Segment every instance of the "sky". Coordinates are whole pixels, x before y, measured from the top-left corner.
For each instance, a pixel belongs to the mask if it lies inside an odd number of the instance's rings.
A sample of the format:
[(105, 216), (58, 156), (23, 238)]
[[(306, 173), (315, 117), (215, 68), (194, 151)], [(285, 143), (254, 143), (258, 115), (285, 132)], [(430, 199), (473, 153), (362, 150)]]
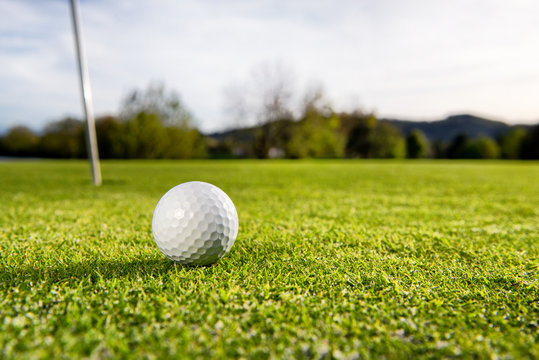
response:
[[(378, 116), (415, 120), (437, 120), (451, 114), (470, 113), (510, 123), (539, 123), (539, 1), (533, 0), (262, 0), (155, 0), (81, 0), (82, 32), (90, 77), (96, 116), (118, 113), (123, 98), (133, 89), (143, 89), (153, 82), (161, 82), (169, 89), (177, 91), (202, 131), (215, 131), (232, 126), (227, 110), (227, 88), (247, 81), (261, 64), (283, 64), (291, 71), (295, 93), (300, 94), (313, 83), (321, 84), (335, 110), (349, 111), (357, 108), (375, 112)], [(48, 122), (67, 116), (82, 117), (79, 85), (68, 0), (0, 0), (0, 130), (20, 123), (39, 130)]]

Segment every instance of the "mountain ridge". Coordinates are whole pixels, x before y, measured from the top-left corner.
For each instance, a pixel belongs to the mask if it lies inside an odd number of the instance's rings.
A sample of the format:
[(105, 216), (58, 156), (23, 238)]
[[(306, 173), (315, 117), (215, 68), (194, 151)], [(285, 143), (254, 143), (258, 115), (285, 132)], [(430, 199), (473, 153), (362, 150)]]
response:
[(432, 121), (417, 121), (394, 119), (380, 119), (381, 122), (386, 122), (391, 124), (397, 128), (405, 135), (409, 134), (412, 130), (417, 129), (423, 132), (430, 141), (449, 141), (459, 134), (464, 134), (471, 138), (487, 137), (496, 138), (515, 128), (527, 128), (533, 126), (521, 124), (510, 125), (501, 121), (493, 120), (469, 114), (459, 114), (446, 117), (445, 119)]
[[(461, 133), (471, 138), (489, 137), (494, 139), (515, 128), (521, 128), (528, 129), (536, 124), (517, 124), (511, 125), (501, 121), (493, 120), (470, 114), (457, 114), (451, 115), (441, 120), (425, 121), (404, 120), (392, 118), (380, 118), (379, 121), (389, 123), (399, 129), (404, 136), (408, 135), (412, 131), (416, 129), (422, 131), (430, 141), (437, 141), (448, 142)], [(253, 127), (238, 128), (204, 134), (216, 140), (222, 140), (229, 138), (240, 139), (244, 141), (254, 139), (254, 134), (260, 126), (251, 126)]]

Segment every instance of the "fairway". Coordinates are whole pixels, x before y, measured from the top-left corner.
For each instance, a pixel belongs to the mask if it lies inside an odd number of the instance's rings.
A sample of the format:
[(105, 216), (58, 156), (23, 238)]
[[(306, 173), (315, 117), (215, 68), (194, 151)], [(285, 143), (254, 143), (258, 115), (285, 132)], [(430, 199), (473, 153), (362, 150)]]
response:
[[(111, 357), (295, 358), (443, 358), (457, 356), (480, 358), (539, 358), (539, 162), (439, 161), (244, 161), (111, 161), (102, 163), (103, 187), (91, 187), (88, 163), (81, 161), (2, 162), (0, 168), (0, 358)], [(168, 260), (155, 246), (151, 231), (151, 217), (157, 201), (171, 187), (191, 179), (210, 182), (224, 190), (236, 205), (240, 225), (238, 237), (231, 252), (211, 267), (183, 267)]]

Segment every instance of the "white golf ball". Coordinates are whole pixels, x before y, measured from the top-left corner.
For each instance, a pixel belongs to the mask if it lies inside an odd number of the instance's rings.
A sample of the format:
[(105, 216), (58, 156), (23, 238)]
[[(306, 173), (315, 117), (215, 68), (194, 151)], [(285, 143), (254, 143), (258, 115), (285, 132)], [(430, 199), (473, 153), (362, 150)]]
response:
[(213, 185), (205, 182), (194, 181), (180, 184), (169, 190), (159, 201), (153, 213), (152, 226), (153, 236), (158, 247), (167, 257), (182, 264), (191, 265), (207, 265), (215, 262), (229, 251), (234, 243), (238, 232), (238, 216), (234, 204), (224, 191)]

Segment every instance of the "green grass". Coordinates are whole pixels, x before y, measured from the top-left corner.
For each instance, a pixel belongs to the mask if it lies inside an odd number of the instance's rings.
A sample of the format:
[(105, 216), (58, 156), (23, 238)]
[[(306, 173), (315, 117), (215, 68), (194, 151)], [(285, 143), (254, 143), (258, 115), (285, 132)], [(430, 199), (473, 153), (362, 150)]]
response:
[[(458, 356), (470, 358), (539, 358), (539, 163), (515, 162), (270, 161), (128, 162), (105, 162), (102, 166), (105, 184), (100, 188), (89, 186), (89, 167), (85, 162), (47, 161), (0, 164), (0, 358), (106, 357), (161, 358), (167, 357), (324, 358), (444, 358)], [(176, 265), (160, 254), (151, 237), (151, 217), (156, 202), (171, 186), (190, 180), (208, 181), (222, 188), (236, 203), (241, 227), (233, 250), (214, 266), (193, 268)]]

